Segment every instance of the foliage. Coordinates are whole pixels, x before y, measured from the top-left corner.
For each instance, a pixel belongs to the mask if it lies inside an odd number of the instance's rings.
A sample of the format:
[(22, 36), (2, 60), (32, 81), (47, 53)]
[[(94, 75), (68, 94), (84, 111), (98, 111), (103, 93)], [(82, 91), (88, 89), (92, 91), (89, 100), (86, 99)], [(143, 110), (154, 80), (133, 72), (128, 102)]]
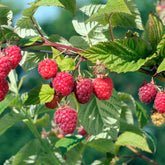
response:
[[(12, 16), (12, 11), (2, 4), (0, 6), (0, 31), (1, 29), (0, 38), (1, 47), (5, 48), (8, 43), (19, 46), (22, 50), (23, 57), (20, 65), (26, 72), (38, 67), (38, 63), (43, 60), (46, 56), (55, 60), (59, 67), (59, 71), (68, 71), (76, 78), (79, 66), (86, 66), (85, 70), (81, 69), (80, 70), (87, 77), (91, 78), (92, 73), (90, 65), (94, 66), (98, 60), (106, 65), (104, 66), (112, 72), (119, 73), (135, 72), (139, 71), (165, 82), (164, 71), (165, 71), (164, 42), (164, 26), (162, 20), (153, 12), (150, 13), (145, 27), (143, 26), (141, 16), (135, 4), (132, 0), (110, 0), (105, 4), (92, 4), (76, 9), (76, 0), (36, 0), (30, 4), (31, 6), (22, 12), (23, 16), (17, 20), (13, 27), (11, 26)], [(142, 105), (129, 94), (113, 89), (111, 98), (105, 101), (99, 100), (94, 94), (88, 104), (82, 105), (78, 103), (74, 94), (62, 99), (61, 104), (66, 100), (70, 101), (70, 106), (76, 109), (78, 114), (78, 126), (82, 126), (89, 134), (83, 137), (75, 131), (72, 135), (67, 135), (60, 140), (54, 129), (57, 127), (51, 122), (52, 116), (56, 109), (52, 110), (45, 107), (44, 103), (50, 102), (53, 99), (55, 92), (51, 85), (51, 80), (24, 93), (19, 92), (25, 77), (18, 80), (18, 76), (14, 70), (8, 76), (10, 91), (4, 100), (0, 104), (0, 135), (15, 124), (22, 121), (31, 131), (36, 138), (26, 144), (13, 156), (3, 164), (23, 165), (34, 164), (70, 164), (85, 164), (84, 156), (86, 148), (91, 148), (99, 152), (105, 156), (101, 159), (97, 161), (101, 164), (108, 164), (119, 161), (120, 157), (119, 153), (123, 146), (131, 150), (136, 154), (132, 158), (138, 157), (147, 161), (155, 162), (140, 153), (137, 149), (150, 153), (155, 152), (156, 143), (154, 138), (142, 128), (150, 121), (148, 115)], [(33, 16), (40, 6), (57, 6), (69, 11), (73, 16), (72, 24), (78, 36), (72, 36), (68, 41), (60, 35), (55, 34), (48, 36), (41, 27)], [(136, 32), (128, 31), (123, 38), (115, 38), (113, 31), (114, 27), (132, 28), (143, 31), (141, 36)], [(154, 148), (153, 152), (147, 140), (149, 138)], [(44, 128), (41, 134), (38, 132), (40, 127)], [(92, 78), (96, 78), (94, 74)]]

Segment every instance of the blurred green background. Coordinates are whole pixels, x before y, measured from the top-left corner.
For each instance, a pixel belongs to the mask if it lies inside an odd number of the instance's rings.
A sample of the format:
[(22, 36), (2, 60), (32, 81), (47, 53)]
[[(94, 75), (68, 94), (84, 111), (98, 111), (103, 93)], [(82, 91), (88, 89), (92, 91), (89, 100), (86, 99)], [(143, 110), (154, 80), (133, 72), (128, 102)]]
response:
[[(69, 12), (57, 7), (40, 7), (35, 15), (35, 17), (39, 22), (41, 26), (48, 35), (53, 34), (58, 34), (62, 36), (67, 39), (76, 34), (76, 32), (72, 25), (72, 16)], [(30, 131), (21, 123), (17, 123), (11, 128), (6, 131), (0, 138), (0, 164), (3, 164), (5, 160), (16, 154), (22, 146), (31, 139), (34, 138)], [(144, 78), (150, 81), (151, 77), (145, 75), (141, 73), (131, 73), (121, 74), (111, 73), (111, 77), (114, 83), (114, 86), (117, 91), (125, 92), (129, 93), (133, 95), (135, 99), (139, 101), (137, 93), (139, 87), (143, 81)], [(155, 127), (150, 121), (144, 129), (155, 136), (157, 140), (157, 150), (155, 154), (144, 154), (153, 159), (162, 165), (165, 164), (165, 159), (164, 155), (165, 149), (165, 145), (164, 141), (165, 137), (165, 127)], [(38, 73), (36, 69), (27, 72), (23, 71), (21, 67), (17, 67), (17, 71), (19, 78), (26, 73), (28, 75), (23, 84), (22, 91), (27, 91), (37, 85), (42, 83), (43, 80)], [(13, 25), (17, 19), (21, 17), (21, 13), (24, 9), (28, 7), (27, 3), (32, 2), (32, 0), (0, 0), (0, 4), (8, 5), (14, 14)], [(155, 11), (156, 0), (133, 0), (136, 4), (140, 12), (142, 17), (143, 23), (145, 25), (150, 11)], [(104, 156), (97, 151), (87, 147), (84, 157), (86, 158), (86, 163), (89, 164), (94, 160)], [(90, 3), (106, 3), (106, 1), (100, 0), (77, 0), (77, 8)], [(135, 159), (127, 164), (134, 165), (149, 165), (149, 163), (139, 159)], [(124, 29), (116, 28), (115, 31), (119, 36), (123, 37), (125, 33), (128, 29)], [(152, 107), (152, 103), (148, 105), (143, 104), (149, 115)], [(131, 152), (123, 148), (121, 154), (123, 155), (132, 154)], [(163, 83), (159, 81), (156, 81), (158, 85), (162, 85), (164, 87)], [(121, 160), (118, 164), (122, 164)], [(136, 28), (131, 30), (136, 31)], [(137, 31), (140, 33), (142, 31)], [(90, 151), (90, 155), (88, 154)]]

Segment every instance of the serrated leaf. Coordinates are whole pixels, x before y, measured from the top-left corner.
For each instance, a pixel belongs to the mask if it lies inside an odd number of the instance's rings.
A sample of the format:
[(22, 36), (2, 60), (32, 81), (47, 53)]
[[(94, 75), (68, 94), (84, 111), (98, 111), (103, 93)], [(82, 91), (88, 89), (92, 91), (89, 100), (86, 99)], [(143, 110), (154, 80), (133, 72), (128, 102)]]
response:
[[(31, 17), (24, 17), (26, 16), (19, 18), (15, 24), (14, 29), (17, 34), (21, 37), (23, 38), (28, 37), (34, 37), (39, 35), (38, 31), (37, 31), (32, 22), (30, 18)], [(45, 36), (46, 36), (46, 35), (41, 28), (36, 20), (33, 18), (34, 21), (36, 25), (39, 29), (41, 33)]]
[(153, 153), (156, 153), (157, 147), (157, 140), (155, 136), (147, 131), (145, 131), (145, 134), (148, 139), (149, 139), (152, 144), (153, 148)]
[(62, 7), (66, 9), (72, 13), (73, 14), (75, 13), (76, 7), (76, 0), (38, 0), (37, 2), (32, 5), (39, 6), (57, 6)]
[(0, 6), (0, 14), (1, 12), (0, 17), (0, 25), (8, 25), (8, 26), (12, 24), (12, 19), (13, 15), (12, 11), (6, 8), (1, 8)]
[(115, 147), (113, 141), (109, 139), (95, 139), (91, 141), (86, 144), (102, 152), (106, 152), (105, 153), (109, 152), (113, 154), (115, 154)]
[(144, 109), (141, 105), (140, 103), (136, 102), (137, 107), (136, 111), (136, 115), (138, 119), (140, 126), (140, 128), (142, 128), (149, 122), (148, 119), (147, 113), (145, 109), (144, 111)]
[(144, 41), (139, 38), (135, 37), (131, 38), (127, 38), (119, 40), (104, 42), (98, 43), (100, 44), (95, 45), (88, 49), (83, 52), (80, 52), (80, 54), (88, 59), (94, 63), (98, 60), (102, 61), (100, 62), (105, 62), (107, 68), (110, 69), (115, 72), (119, 73), (124, 72), (136, 71), (148, 61), (155, 57), (155, 55), (153, 55), (149, 56), (150, 51), (148, 49), (147, 45)]
[(165, 71), (165, 59), (163, 59), (163, 60), (160, 65), (159, 65), (156, 73), (158, 74), (159, 73)]
[(22, 114), (18, 114), (13, 112), (10, 112), (6, 114), (0, 118), (0, 135), (2, 135), (5, 131), (16, 123), (21, 121), (25, 118), (24, 117)]
[(35, 155), (37, 158), (37, 155), (40, 155), (42, 147), (41, 149), (41, 145), (39, 140), (38, 142), (38, 139), (35, 139), (31, 141), (21, 148), (15, 156), (14, 161), (13, 159), (12, 165), (21, 165), (26, 162), (26, 159), (27, 161), (30, 157), (30, 156), (32, 157), (33, 155), (35, 159)]
[(120, 132), (124, 132), (123, 133), (127, 131), (142, 135), (143, 135), (143, 132), (140, 128), (133, 124), (130, 124), (125, 121), (121, 119), (120, 120)]
[[(119, 26), (127, 28), (127, 27), (136, 28), (143, 30), (142, 20), (141, 19), (140, 14), (135, 4), (132, 0), (109, 0), (106, 5), (105, 8), (101, 9), (96, 13), (91, 16), (88, 20), (89, 21), (96, 21), (100, 23), (101, 24), (106, 25), (110, 22), (113, 27)], [(119, 6), (118, 2), (122, 4)]]
[(22, 15), (28, 17), (32, 16), (33, 12), (38, 6), (34, 6), (36, 5), (32, 6), (28, 8), (27, 7), (24, 11), (23, 9)]
[(69, 58), (64, 58), (59, 64), (58, 62), (58, 66), (60, 70), (61, 71), (70, 71), (75, 69), (75, 61), (73, 59)]
[(25, 105), (32, 105), (39, 104), (47, 102), (49, 102), (53, 99), (54, 95), (54, 88), (52, 88), (48, 85), (45, 84), (45, 85), (38, 86), (32, 89), (25, 98), (24, 106)]
[[(88, 5), (81, 8), (76, 12), (75, 17), (74, 17), (72, 22), (75, 29), (77, 33), (79, 33), (81, 36), (85, 37), (85, 43), (86, 41), (89, 45), (93, 45), (99, 42), (104, 41), (110, 40), (110, 37), (109, 28), (110, 27), (101, 25), (96, 22), (85, 22), (93, 13), (97, 13), (97, 12), (99, 9), (104, 7), (104, 5)], [(80, 40), (84, 40), (83, 38)], [(72, 40), (73, 42), (73, 37)]]
[(147, 152), (152, 153), (152, 152), (148, 146), (145, 136), (144, 136), (137, 134), (136, 134), (132, 132), (126, 132), (122, 134), (118, 137), (118, 138), (115, 144), (115, 145), (124, 146), (132, 146), (132, 147), (140, 149)]
[(121, 106), (119, 96), (118, 96), (116, 91), (113, 89), (111, 98), (107, 100), (103, 101), (98, 99), (94, 96), (91, 98), (90, 102), (84, 105), (80, 105), (80, 109), (78, 113), (79, 120), (81, 124), (88, 133), (93, 135), (97, 135), (98, 137), (110, 139), (116, 139), (119, 129), (119, 119), (121, 111)]
[(61, 139), (57, 142), (56, 141), (55, 147), (59, 148), (61, 151), (62, 155), (63, 155), (72, 148), (76, 146), (78, 144), (83, 140), (86, 138), (84, 137), (79, 138), (81, 137), (72, 136), (68, 136), (70, 137), (65, 137)]
[(158, 44), (162, 38), (163, 32), (163, 25), (161, 20), (152, 12), (149, 15), (149, 17), (145, 27), (145, 29), (142, 35), (142, 38), (148, 41), (149, 41), (149, 42), (154, 50), (156, 50), (156, 48)]
[(13, 102), (16, 96), (11, 94), (9, 95), (7, 95), (4, 100), (0, 102), (0, 114)]

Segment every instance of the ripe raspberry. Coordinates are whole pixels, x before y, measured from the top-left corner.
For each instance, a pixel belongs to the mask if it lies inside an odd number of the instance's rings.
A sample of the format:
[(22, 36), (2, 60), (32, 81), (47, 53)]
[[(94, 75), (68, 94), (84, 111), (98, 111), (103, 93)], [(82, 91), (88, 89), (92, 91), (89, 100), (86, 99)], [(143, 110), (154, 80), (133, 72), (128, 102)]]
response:
[(99, 100), (106, 100), (110, 98), (112, 93), (113, 85), (112, 79), (109, 77), (105, 77), (107, 78), (96, 78), (93, 82), (93, 91), (96, 96)]
[(0, 80), (0, 101), (4, 100), (7, 93), (8, 93), (9, 89), (8, 83), (6, 79), (2, 80)]
[(51, 79), (49, 78), (55, 77), (56, 74), (58, 70), (58, 67), (55, 60), (46, 59), (46, 60), (41, 61), (39, 64), (38, 70), (42, 77), (46, 79)]
[(21, 50), (18, 46), (14, 45), (12, 46), (10, 46), (4, 49), (3, 48), (3, 53), (4, 51), (6, 55), (11, 58), (12, 62), (12, 69), (15, 69), (21, 60), (22, 59)]
[(157, 110), (158, 111), (161, 113), (165, 113), (165, 91), (161, 91), (157, 93), (155, 98), (155, 102), (154, 103)]
[(162, 114), (158, 112), (153, 112), (155, 113), (151, 114), (151, 118), (154, 125), (156, 126), (160, 126), (164, 124), (165, 120)]
[(75, 82), (74, 91), (75, 94), (78, 102), (82, 104), (88, 103), (91, 98), (91, 97), (93, 90), (93, 86), (91, 80), (92, 79), (85, 79), (83, 80), (79, 82), (77, 82), (79, 81)]
[(146, 103), (150, 103), (155, 97), (157, 92), (156, 84), (155, 86), (153, 81), (152, 79), (150, 83), (148, 83), (145, 79), (142, 85), (141, 85), (138, 92), (139, 98), (142, 102)]
[(48, 108), (53, 109), (57, 108), (58, 104), (59, 102), (60, 104), (60, 102), (63, 97), (62, 95), (57, 95), (55, 94), (53, 98), (50, 102), (45, 103), (45, 106)]
[(57, 76), (53, 78), (53, 83), (52, 81), (53, 86), (57, 93), (58, 92), (60, 94), (64, 95), (62, 96), (67, 96), (72, 92), (74, 84), (74, 80), (72, 75), (68, 73), (64, 72), (59, 72), (55, 75)]
[(82, 135), (83, 136), (87, 135), (87, 133), (85, 129), (81, 126), (81, 127), (78, 128), (78, 134)]
[(67, 106), (63, 106), (65, 107), (61, 107), (55, 112), (54, 117), (54, 119), (56, 123), (61, 129), (65, 134), (70, 134), (74, 132), (76, 128), (77, 124), (77, 114), (76, 110), (73, 109)]
[(1, 55), (0, 58), (0, 80), (5, 79), (11, 70), (12, 64), (12, 62), (10, 58), (6, 56)]

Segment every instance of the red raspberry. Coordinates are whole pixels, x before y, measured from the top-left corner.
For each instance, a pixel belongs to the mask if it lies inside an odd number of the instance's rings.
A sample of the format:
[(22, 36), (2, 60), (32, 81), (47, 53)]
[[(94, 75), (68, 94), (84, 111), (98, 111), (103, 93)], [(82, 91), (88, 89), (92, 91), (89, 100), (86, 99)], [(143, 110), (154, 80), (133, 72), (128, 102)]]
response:
[(15, 69), (21, 60), (22, 59), (21, 50), (18, 46), (14, 45), (12, 46), (10, 46), (4, 49), (3, 48), (3, 52), (5, 52), (7, 56), (11, 58), (12, 62), (12, 69)]
[(138, 92), (139, 98), (142, 102), (146, 103), (150, 103), (155, 97), (157, 92), (156, 84), (155, 86), (153, 81), (152, 79), (150, 83), (148, 83), (145, 79), (142, 85), (141, 85)]
[(8, 83), (6, 79), (2, 80), (0, 80), (0, 101), (4, 100), (7, 93), (8, 93), (9, 89)]
[(91, 80), (92, 79), (85, 79), (79, 82), (75, 82), (74, 91), (74, 92), (79, 103), (83, 104), (88, 103), (91, 98), (91, 97), (93, 90), (93, 86)]
[(58, 104), (59, 102), (60, 104), (60, 102), (63, 97), (62, 95), (57, 95), (55, 94), (53, 98), (50, 102), (45, 103), (45, 106), (48, 108), (53, 109), (57, 108)]
[(155, 99), (154, 103), (157, 110), (158, 111), (161, 113), (165, 113), (165, 91), (161, 91), (157, 93)]
[(78, 128), (78, 134), (82, 135), (83, 136), (87, 135), (87, 133), (85, 129), (81, 126), (81, 127)]
[(5, 79), (11, 70), (12, 64), (12, 62), (10, 58), (6, 56), (2, 56), (4, 55), (0, 56), (0, 80)]
[(58, 70), (58, 67), (55, 60), (46, 59), (46, 60), (41, 61), (39, 64), (38, 70), (42, 77), (46, 79), (51, 79), (49, 78), (55, 77), (56, 74)]
[(110, 98), (112, 93), (113, 85), (112, 79), (109, 77), (105, 77), (107, 78), (98, 78), (94, 79), (93, 84), (93, 91), (96, 96), (99, 100), (106, 100)]
[(64, 95), (62, 96), (67, 96), (72, 92), (74, 84), (74, 80), (72, 75), (68, 73), (64, 72), (59, 72), (55, 75), (57, 76), (53, 78), (53, 83), (52, 81), (54, 89), (60, 94)]
[(71, 108), (67, 106), (63, 107), (61, 107), (56, 111), (54, 115), (54, 119), (56, 123), (61, 129), (65, 134), (70, 134), (74, 132), (76, 128), (77, 124), (77, 114), (76, 110)]

